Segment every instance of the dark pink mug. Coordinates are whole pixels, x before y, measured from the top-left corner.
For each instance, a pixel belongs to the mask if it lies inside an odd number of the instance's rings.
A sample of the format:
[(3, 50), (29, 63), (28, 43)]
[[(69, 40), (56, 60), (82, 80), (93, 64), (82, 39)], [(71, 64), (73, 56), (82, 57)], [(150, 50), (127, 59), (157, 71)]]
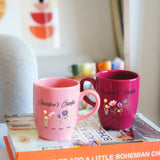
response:
[[(101, 101), (100, 108), (98, 112), (100, 122), (102, 126), (106, 129), (111, 129), (116, 130), (125, 129), (131, 127), (132, 124), (137, 111), (139, 95), (139, 92), (140, 78), (138, 74), (134, 72), (126, 70), (107, 70), (97, 73), (96, 78), (97, 79), (95, 79), (91, 77), (87, 77), (83, 79), (80, 81), (81, 87), (81, 91), (83, 91), (84, 82), (87, 81), (91, 82), (94, 87), (100, 96)], [(86, 102), (93, 106), (96, 104), (90, 99), (87, 96), (83, 98)]]

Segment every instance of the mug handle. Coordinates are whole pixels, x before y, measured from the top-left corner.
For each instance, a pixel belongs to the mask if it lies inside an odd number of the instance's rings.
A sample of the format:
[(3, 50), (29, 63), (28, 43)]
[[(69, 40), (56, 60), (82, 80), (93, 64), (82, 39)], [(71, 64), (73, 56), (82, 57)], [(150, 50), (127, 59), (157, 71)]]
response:
[(96, 91), (92, 90), (86, 90), (82, 92), (80, 92), (79, 104), (81, 101), (82, 103), (83, 98), (87, 95), (89, 95), (89, 94), (94, 96), (96, 100), (96, 102), (93, 110), (89, 113), (85, 115), (81, 115), (83, 116), (79, 115), (77, 121), (77, 122), (90, 117), (95, 114), (98, 110), (100, 106), (100, 99), (99, 95)]
[[(81, 92), (84, 91), (84, 82), (87, 81), (89, 81), (93, 86), (95, 90), (96, 88), (96, 80), (95, 79), (91, 77), (86, 77), (88, 78), (83, 78), (80, 82), (80, 90)], [(90, 97), (84, 96), (83, 100), (87, 103), (94, 107), (95, 107), (96, 103), (90, 99), (88, 98)]]

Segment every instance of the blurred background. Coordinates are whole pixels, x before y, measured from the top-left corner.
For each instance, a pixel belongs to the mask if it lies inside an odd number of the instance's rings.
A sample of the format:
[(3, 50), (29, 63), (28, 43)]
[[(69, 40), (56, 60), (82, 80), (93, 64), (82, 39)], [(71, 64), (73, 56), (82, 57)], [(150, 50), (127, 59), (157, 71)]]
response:
[[(34, 0), (5, 0), (0, 2), (0, 34), (4, 34), (15, 35), (22, 39), (32, 47), (37, 58), (39, 74), (38, 74), (39, 78), (44, 77), (57, 76), (61, 77), (72, 76), (69, 67), (71, 64), (88, 62), (98, 62), (108, 60), (113, 60), (117, 57), (119, 57), (126, 61), (128, 69), (138, 72), (141, 77), (139, 111), (160, 126), (160, 97), (160, 71), (159, 73), (160, 65), (159, 61), (160, 57), (160, 38), (159, 33), (160, 23), (158, 18), (160, 15), (160, 0), (154, 0), (90, 0), (52, 0), (54, 1), (46, 0), (42, 1)], [(52, 11), (54, 20), (46, 21), (45, 28), (48, 28), (49, 33), (43, 35), (36, 31), (37, 27), (41, 26), (39, 21), (34, 17), (36, 17), (35, 13), (39, 13), (39, 10), (42, 11), (41, 3), (46, 8), (44, 12), (51, 13)], [(56, 36), (52, 37), (53, 31), (49, 29), (52, 25), (56, 32)], [(127, 11), (123, 13), (124, 7), (127, 2)]]

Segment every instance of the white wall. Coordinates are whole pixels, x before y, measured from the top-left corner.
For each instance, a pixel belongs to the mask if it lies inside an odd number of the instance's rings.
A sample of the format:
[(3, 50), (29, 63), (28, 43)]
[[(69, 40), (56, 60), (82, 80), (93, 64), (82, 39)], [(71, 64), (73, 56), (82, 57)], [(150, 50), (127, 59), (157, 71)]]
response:
[(136, 71), (140, 74), (141, 78), (140, 97), (139, 110), (142, 112), (149, 118), (157, 124), (160, 125), (160, 62), (159, 64), (160, 56), (160, 23), (159, 19), (160, 15), (160, 1), (158, 0), (130, 0), (131, 3), (130, 8), (131, 6), (130, 19), (130, 51), (131, 55), (130, 59), (131, 65), (131, 70), (135, 70)]
[[(36, 47), (35, 50), (37, 56), (68, 54), (72, 54), (85, 53), (91, 56), (95, 59), (113, 58), (115, 53), (114, 48), (112, 34), (111, 20), (109, 4), (109, 0), (101, 0), (101, 2), (98, 0), (61, 0), (59, 5), (60, 9), (60, 15), (62, 39), (62, 45), (60, 49), (54, 49), (52, 48), (48, 49), (46, 54), (46, 48)], [(7, 0), (7, 9), (6, 13), (4, 17), (0, 22), (0, 33), (13, 34), (22, 38), (21, 18), (20, 1), (28, 1), (26, 0)], [(32, 0), (35, 1), (37, 0)]]
[[(71, 63), (85, 62), (85, 61), (101, 61), (109, 59), (113, 60), (115, 56), (115, 51), (113, 39), (113, 33), (112, 28), (110, 11), (109, 0), (61, 0), (59, 5), (60, 9), (60, 17), (61, 33), (62, 43), (61, 48), (47, 48), (39, 46), (32, 46), (34, 50), (37, 57), (39, 68), (39, 77), (50, 76), (65, 76), (70, 72), (62, 74), (64, 73), (57, 72), (57, 68), (59, 68), (61, 63), (62, 72), (66, 72), (68, 67), (69, 63), (65, 63), (66, 59)], [(0, 22), (0, 33), (17, 35), (18, 37), (23, 38), (22, 22), (27, 19), (22, 20), (21, 9), (20, 1), (21, 3), (24, 1), (32, 2), (28, 0), (7, 0), (7, 9), (6, 13), (4, 17)], [(56, 62), (58, 58), (59, 63)], [(39, 0), (31, 0), (33, 1), (37, 1)]]
[(19, 36), (17, 37), (22, 37), (21, 24), (20, 20), (21, 18), (20, 9), (20, 5), (19, 0), (6, 0), (7, 5), (6, 8), (7, 6), (5, 13), (3, 17), (0, 21), (0, 34), (9, 34)]

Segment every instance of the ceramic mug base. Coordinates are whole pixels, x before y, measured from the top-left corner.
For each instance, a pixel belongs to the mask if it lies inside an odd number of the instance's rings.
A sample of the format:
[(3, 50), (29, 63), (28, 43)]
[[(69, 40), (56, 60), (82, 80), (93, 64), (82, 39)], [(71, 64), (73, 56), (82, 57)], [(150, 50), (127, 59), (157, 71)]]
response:
[(50, 141), (59, 140), (65, 140), (70, 138), (72, 134), (72, 132), (70, 133), (65, 132), (62, 134), (54, 134), (54, 133), (49, 135), (47, 134), (39, 134), (39, 137), (46, 140), (52, 140)]
[(100, 120), (102, 127), (106, 130), (111, 130), (109, 129), (114, 130), (121, 130), (129, 128), (132, 126), (134, 120), (134, 116), (129, 116), (125, 117), (109, 117), (102, 119), (101, 117)]

